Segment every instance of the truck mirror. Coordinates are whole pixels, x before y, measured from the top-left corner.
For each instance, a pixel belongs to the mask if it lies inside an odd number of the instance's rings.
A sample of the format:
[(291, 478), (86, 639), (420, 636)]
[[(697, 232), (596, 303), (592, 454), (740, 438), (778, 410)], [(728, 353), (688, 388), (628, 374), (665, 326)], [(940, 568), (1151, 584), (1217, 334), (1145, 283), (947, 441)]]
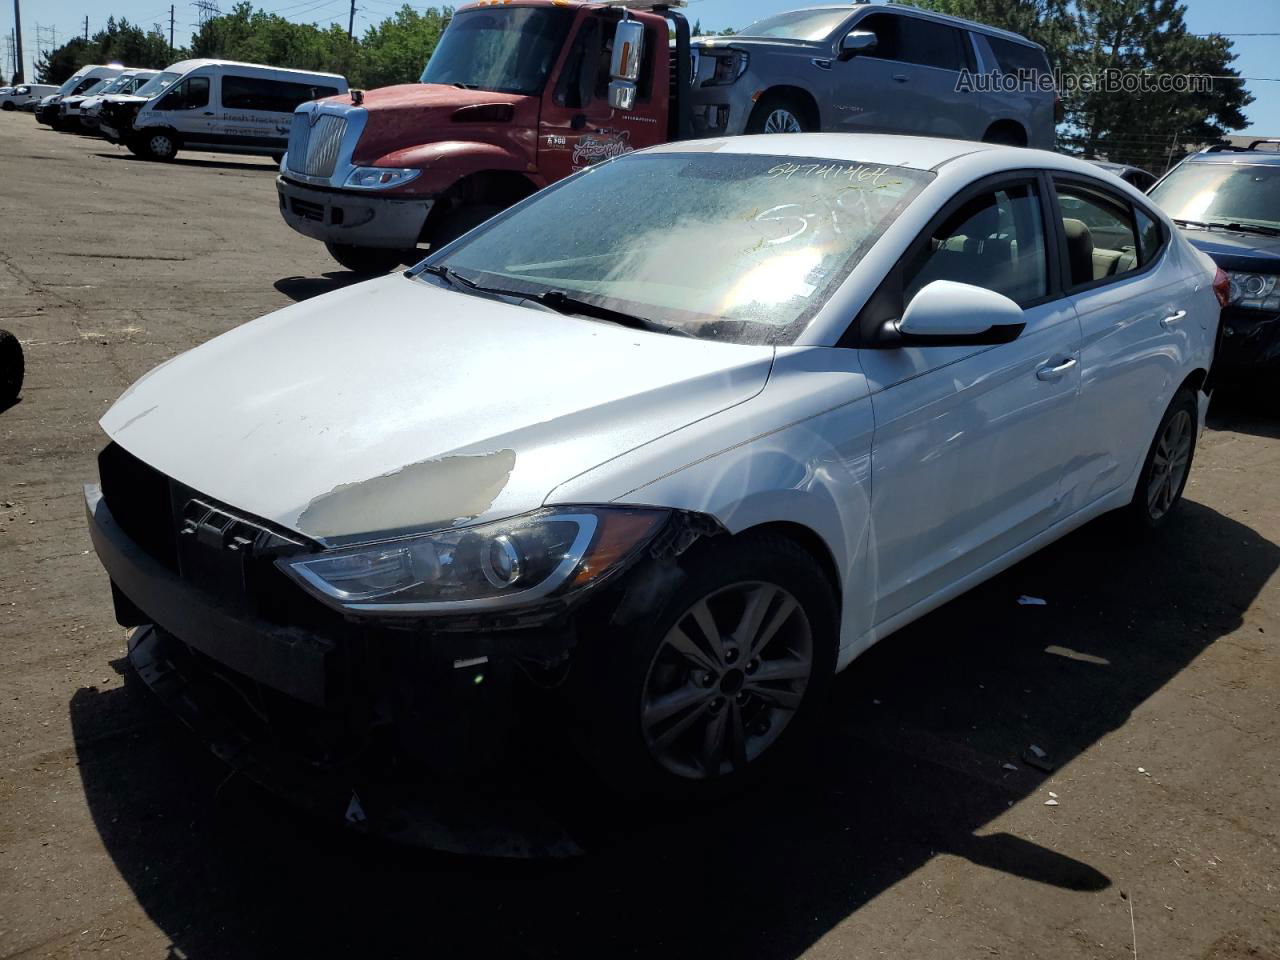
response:
[(614, 80), (626, 81), (632, 84), (639, 79), (641, 62), (644, 50), (644, 25), (637, 20), (624, 20), (618, 23), (615, 31), (611, 67), (611, 75)]
[(863, 53), (868, 53), (875, 49), (878, 41), (875, 33), (864, 30), (853, 30), (843, 38), (840, 45), (841, 59), (848, 59)]
[(635, 107), (638, 89), (635, 83), (623, 80), (614, 80), (609, 83), (608, 94), (609, 105), (614, 109), (625, 111), (632, 111)]

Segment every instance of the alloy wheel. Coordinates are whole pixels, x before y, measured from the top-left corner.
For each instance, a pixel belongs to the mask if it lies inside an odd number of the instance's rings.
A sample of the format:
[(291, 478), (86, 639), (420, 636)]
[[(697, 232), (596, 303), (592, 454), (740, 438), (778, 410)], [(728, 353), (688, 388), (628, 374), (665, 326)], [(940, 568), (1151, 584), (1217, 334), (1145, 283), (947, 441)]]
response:
[(149, 142), (149, 146), (152, 153), (156, 156), (162, 158), (166, 158), (173, 153), (173, 144), (169, 137), (162, 135), (156, 135), (151, 138)]
[(1161, 434), (1154, 452), (1147, 492), (1148, 511), (1152, 520), (1157, 520), (1164, 516), (1173, 505), (1181, 489), (1189, 464), (1193, 438), (1193, 427), (1190, 414), (1185, 410), (1178, 410), (1169, 420)]
[(774, 584), (756, 581), (730, 585), (705, 596), (687, 610), (664, 636), (649, 667), (641, 698), (641, 728), (651, 756), (665, 769), (683, 778), (699, 780), (730, 774), (746, 768), (776, 741), (798, 711), (813, 672), (814, 648), (811, 626), (804, 609), (789, 592)]
[(764, 133), (803, 133), (803, 128), (797, 117), (790, 110), (779, 108), (772, 111), (766, 119), (763, 129)]

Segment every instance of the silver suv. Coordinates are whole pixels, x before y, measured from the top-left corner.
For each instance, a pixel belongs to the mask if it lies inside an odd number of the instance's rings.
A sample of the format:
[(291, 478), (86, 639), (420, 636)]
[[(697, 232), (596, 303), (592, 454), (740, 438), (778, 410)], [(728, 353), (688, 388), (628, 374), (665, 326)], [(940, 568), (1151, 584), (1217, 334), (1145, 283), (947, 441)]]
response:
[(779, 14), (755, 22), (737, 35), (696, 40), (693, 50), (692, 95), (694, 129), (700, 137), (770, 132), (889, 132), (949, 137), (1052, 149), (1060, 105), (1043, 48), (1016, 34), (953, 17), (893, 4), (865, 3), (816, 7)]

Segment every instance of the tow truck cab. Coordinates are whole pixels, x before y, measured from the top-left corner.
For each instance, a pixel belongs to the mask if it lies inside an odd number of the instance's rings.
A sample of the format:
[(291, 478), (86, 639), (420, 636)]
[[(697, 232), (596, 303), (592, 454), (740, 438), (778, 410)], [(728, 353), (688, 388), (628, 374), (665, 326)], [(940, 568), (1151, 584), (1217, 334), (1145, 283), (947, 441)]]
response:
[(519, 0), (470, 4), (457, 10), (418, 82), (363, 91), (303, 104), (295, 111), (288, 148), (277, 182), (281, 215), (296, 231), (323, 242), (344, 267), (376, 272), (392, 268), (419, 243), (443, 244), (531, 193), (599, 160), (688, 135), (689, 28), (686, 20), (668, 4)]

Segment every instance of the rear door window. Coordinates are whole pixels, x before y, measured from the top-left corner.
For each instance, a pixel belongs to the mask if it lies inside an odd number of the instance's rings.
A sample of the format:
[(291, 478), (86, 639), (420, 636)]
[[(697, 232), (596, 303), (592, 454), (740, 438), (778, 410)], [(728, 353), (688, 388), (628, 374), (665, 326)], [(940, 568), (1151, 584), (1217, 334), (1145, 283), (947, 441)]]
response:
[(1120, 277), (1140, 269), (1138, 231), (1133, 207), (1126, 201), (1101, 188), (1095, 189), (1070, 182), (1054, 181), (1062, 216), (1068, 256), (1070, 283), (1073, 287)]
[(1050, 72), (1046, 56), (1040, 49), (1005, 39), (985, 34), (985, 38), (995, 57), (999, 71), (1006, 74), (1018, 75), (1022, 71), (1026, 71), (1032, 76), (1046, 75)]

